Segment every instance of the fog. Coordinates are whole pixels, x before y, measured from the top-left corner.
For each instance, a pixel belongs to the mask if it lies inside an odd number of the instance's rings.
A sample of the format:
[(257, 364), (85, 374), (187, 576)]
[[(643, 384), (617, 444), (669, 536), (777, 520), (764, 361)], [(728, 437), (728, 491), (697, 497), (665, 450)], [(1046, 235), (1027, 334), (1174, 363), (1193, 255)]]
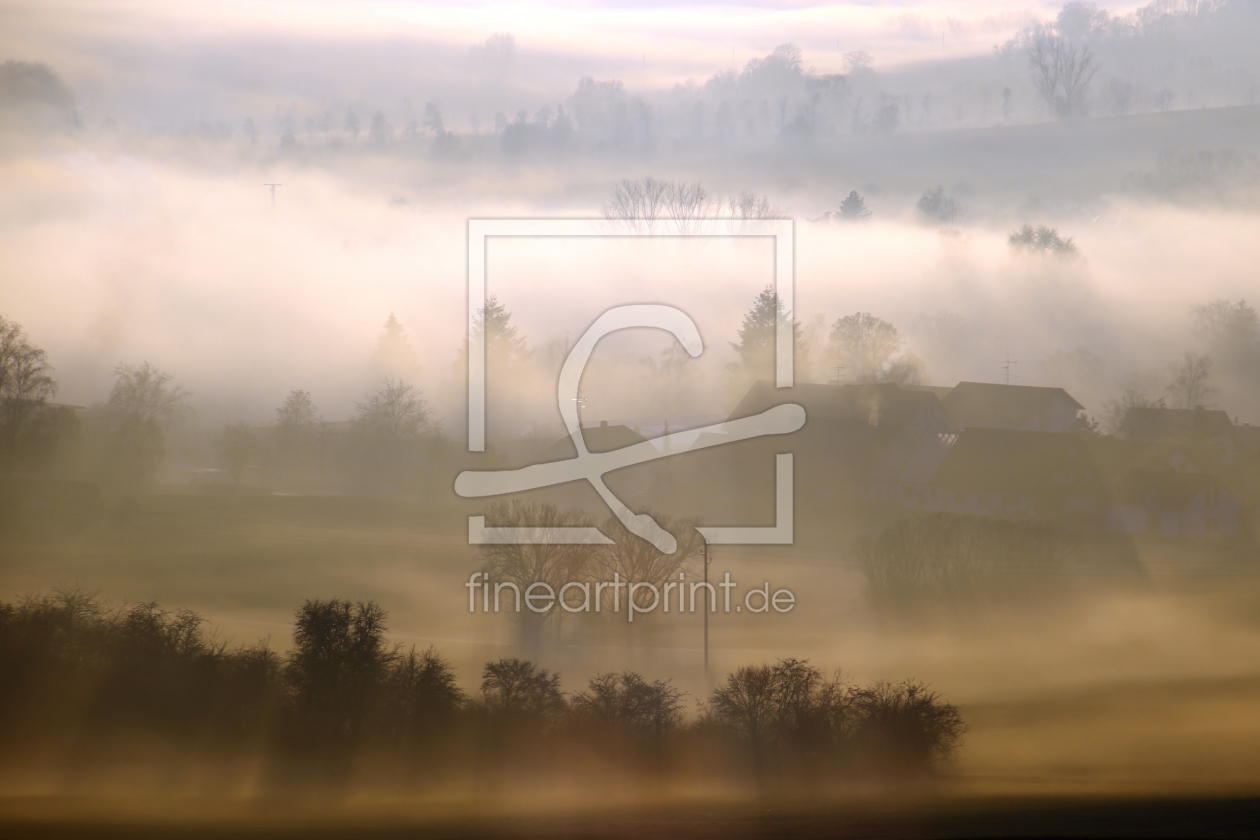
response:
[[(1255, 794), (1256, 752), (1260, 337), (1254, 306), (1260, 257), (1260, 6), (1241, 0), (1096, 7), (1092, 4), (526, 4), (12, 4), (0, 13), (0, 432), (0, 664), (16, 687), (0, 698), (0, 797), (136, 792), (232, 798), (319, 792), (433, 802), (469, 815), (479, 799), (575, 808), (601, 779), (629, 780), (626, 799), (648, 803), (924, 793), (940, 797)], [(495, 499), (457, 496), (456, 476), (572, 458), (556, 381), (570, 349), (603, 311), (635, 302), (676, 306), (696, 324), (705, 349), (693, 359), (662, 329), (626, 329), (600, 341), (575, 396), (591, 453), (653, 443), (651, 459), (607, 474), (609, 491), (692, 547), (654, 554), (583, 480)], [(701, 526), (783, 527), (774, 455), (795, 457), (789, 545), (712, 545), (710, 581), (731, 574), (747, 612), (533, 614), (479, 609), (475, 571), (514, 583), (702, 580)], [(468, 311), (470, 219), (580, 219), (597, 237), (490, 237), (485, 247), (487, 302)], [(732, 698), (756, 677), (799, 680), (813, 724), (745, 725)], [(528, 550), (473, 540), (477, 515), (493, 528), (599, 527), (607, 543)], [(305, 659), (335, 618), (371, 642), (349, 676)], [(648, 728), (599, 716), (595, 677), (614, 673), (613, 699), (643, 690), (660, 705)], [(786, 401), (805, 407), (803, 430), (716, 446), (737, 424)], [(487, 356), (486, 452), (468, 447), (468, 340)], [(541, 706), (521, 711), (491, 665), (528, 659)], [(777, 276), (774, 238), (731, 234), (790, 219), (792, 280)], [(775, 390), (774, 335), (794, 322), (793, 389)], [(240, 716), (220, 750), (196, 698), (199, 692)], [(166, 719), (121, 687), (166, 681), (177, 688)], [(793, 609), (755, 611), (742, 593), (760, 586), (794, 592)], [(402, 652), (433, 645), (437, 683), (424, 683)], [(914, 748), (886, 715), (919, 708)], [(137, 625), (178, 652), (144, 659)], [(589, 751), (605, 734), (629, 751), (614, 758)], [(555, 744), (536, 764), (518, 763), (546, 734)], [(197, 684), (178, 660), (216, 663)], [(331, 684), (367, 686), (330, 702)], [(83, 649), (87, 670), (60, 669)]]

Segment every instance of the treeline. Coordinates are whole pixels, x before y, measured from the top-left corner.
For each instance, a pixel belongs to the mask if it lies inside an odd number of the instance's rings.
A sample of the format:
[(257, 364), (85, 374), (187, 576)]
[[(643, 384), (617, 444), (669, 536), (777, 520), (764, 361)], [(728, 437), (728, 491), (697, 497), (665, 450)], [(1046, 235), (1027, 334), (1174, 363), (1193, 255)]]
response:
[(334, 790), (361, 783), (380, 788), (489, 791), (561, 784), (593, 785), (611, 778), (652, 784), (667, 780), (832, 790), (863, 779), (921, 777), (941, 770), (956, 749), (965, 728), (958, 710), (919, 682), (879, 683), (862, 688), (795, 658), (735, 670), (689, 717), (687, 696), (669, 682), (649, 681), (634, 672), (599, 674), (582, 690), (566, 696), (559, 675), (522, 659), (507, 658), (485, 664), (477, 693), (464, 693), (450, 664), (433, 649), (419, 651), (387, 642), (386, 614), (375, 602), (308, 601), (296, 612), (293, 650), (283, 656), (265, 646), (231, 647), (204, 631), (204, 619), (190, 611), (170, 612), (148, 603), (115, 609), (90, 596), (63, 593), (0, 606), (0, 772), (84, 787), (115, 778), (144, 779), (173, 788), (213, 785), (228, 791), (314, 787)]

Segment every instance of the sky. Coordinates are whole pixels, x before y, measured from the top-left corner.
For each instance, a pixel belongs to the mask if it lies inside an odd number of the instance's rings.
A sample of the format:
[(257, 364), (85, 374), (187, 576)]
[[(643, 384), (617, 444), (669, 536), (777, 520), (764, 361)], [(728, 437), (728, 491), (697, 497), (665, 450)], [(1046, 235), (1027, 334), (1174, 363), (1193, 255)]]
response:
[[(449, 72), (467, 58), (467, 50), (495, 33), (512, 33), (523, 61), (543, 52), (563, 65), (567, 86), (582, 75), (616, 76), (633, 89), (666, 88), (689, 79), (699, 81), (769, 52), (780, 43), (791, 42), (802, 48), (806, 66), (821, 72), (842, 72), (845, 52), (868, 51), (877, 69), (944, 58), (986, 54), (1031, 21), (1052, 19), (1061, 4), (1050, 2), (1007, 3), (990, 1), (857, 3), (765, 2), (659, 3), (599, 2), (542, 4), (529, 2), (463, 3), (401, 2), (397, 0), (263, 0), (249, 3), (226, 0), (179, 4), (125, 0), (9, 2), (0, 11), (0, 53), (7, 58), (50, 61), (74, 87), (103, 83), (106, 76), (154, 85), (172, 83), (170, 76), (145, 77), (143, 69), (163, 65), (176, 75), (194, 75), (228, 43), (243, 49), (237, 64), (241, 87), (250, 87), (250, 68), (260, 61), (285, 62), (286, 46), (296, 42), (330, 46), (354, 42), (399, 45), (422, 51), (423, 59), (446, 58)], [(1106, 4), (1113, 15), (1127, 12), (1141, 4)]]

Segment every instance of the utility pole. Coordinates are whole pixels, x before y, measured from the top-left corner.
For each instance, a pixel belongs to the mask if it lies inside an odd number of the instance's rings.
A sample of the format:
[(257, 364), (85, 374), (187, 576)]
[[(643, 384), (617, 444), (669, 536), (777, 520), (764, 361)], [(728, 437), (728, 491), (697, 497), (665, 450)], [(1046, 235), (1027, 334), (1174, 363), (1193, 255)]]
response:
[(265, 183), (262, 185), (270, 187), (271, 208), (274, 212), (275, 206), (276, 192), (276, 188), (283, 185), (279, 183)]
[(710, 560), (709, 555), (709, 545), (706, 538), (704, 542), (703, 569), (704, 593), (703, 644), (703, 658), (706, 680), (709, 675), (709, 650), (708, 617), (710, 606), (710, 589), (708, 584)]

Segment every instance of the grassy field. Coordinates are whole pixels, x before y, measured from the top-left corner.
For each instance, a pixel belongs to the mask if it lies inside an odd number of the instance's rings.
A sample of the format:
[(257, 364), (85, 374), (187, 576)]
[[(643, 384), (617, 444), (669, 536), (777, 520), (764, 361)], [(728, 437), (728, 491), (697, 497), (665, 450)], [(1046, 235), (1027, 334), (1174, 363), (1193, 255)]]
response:
[[(1239, 795), (1260, 789), (1260, 667), (1254, 655), (1260, 634), (1256, 581), (1244, 576), (1220, 580), (1148, 582), (1140, 589), (1001, 606), (971, 615), (894, 620), (864, 605), (861, 574), (827, 554), (746, 549), (715, 554), (715, 575), (729, 570), (736, 580), (792, 586), (800, 607), (788, 616), (715, 615), (711, 624), (712, 666), (704, 671), (699, 615), (663, 616), (638, 626), (577, 620), (550, 630), (545, 646), (531, 655), (563, 674), (565, 691), (577, 691), (597, 672), (634, 668), (651, 679), (671, 679), (687, 692), (691, 709), (734, 667), (790, 655), (806, 657), (825, 669), (840, 667), (857, 681), (918, 677), (961, 707), (969, 730), (949, 783), (955, 795), (1039, 796), (1070, 797), (1109, 795)], [(436, 646), (454, 665), (464, 690), (475, 692), (484, 661), (517, 653), (515, 626), (505, 617), (468, 613), (465, 583), (480, 562), (465, 536), (465, 512), (452, 503), (329, 497), (168, 495), (146, 498), (133, 511), (106, 513), (74, 527), (27, 527), (4, 538), (0, 563), (0, 598), (8, 600), (68, 587), (94, 592), (113, 602), (156, 601), (168, 609), (193, 609), (204, 615), (222, 639), (243, 645), (264, 639), (281, 652), (289, 646), (293, 610), (306, 598), (375, 599), (389, 610), (391, 638), (403, 646)], [(11, 819), (47, 806), (10, 800), (4, 806)], [(732, 834), (766, 832), (747, 815), (730, 824)], [(976, 826), (986, 825), (1009, 805), (988, 803)], [(487, 822), (469, 835), (492, 836), (503, 829)], [(799, 816), (799, 836), (812, 836), (811, 817)], [(574, 818), (571, 834), (599, 825)]]

